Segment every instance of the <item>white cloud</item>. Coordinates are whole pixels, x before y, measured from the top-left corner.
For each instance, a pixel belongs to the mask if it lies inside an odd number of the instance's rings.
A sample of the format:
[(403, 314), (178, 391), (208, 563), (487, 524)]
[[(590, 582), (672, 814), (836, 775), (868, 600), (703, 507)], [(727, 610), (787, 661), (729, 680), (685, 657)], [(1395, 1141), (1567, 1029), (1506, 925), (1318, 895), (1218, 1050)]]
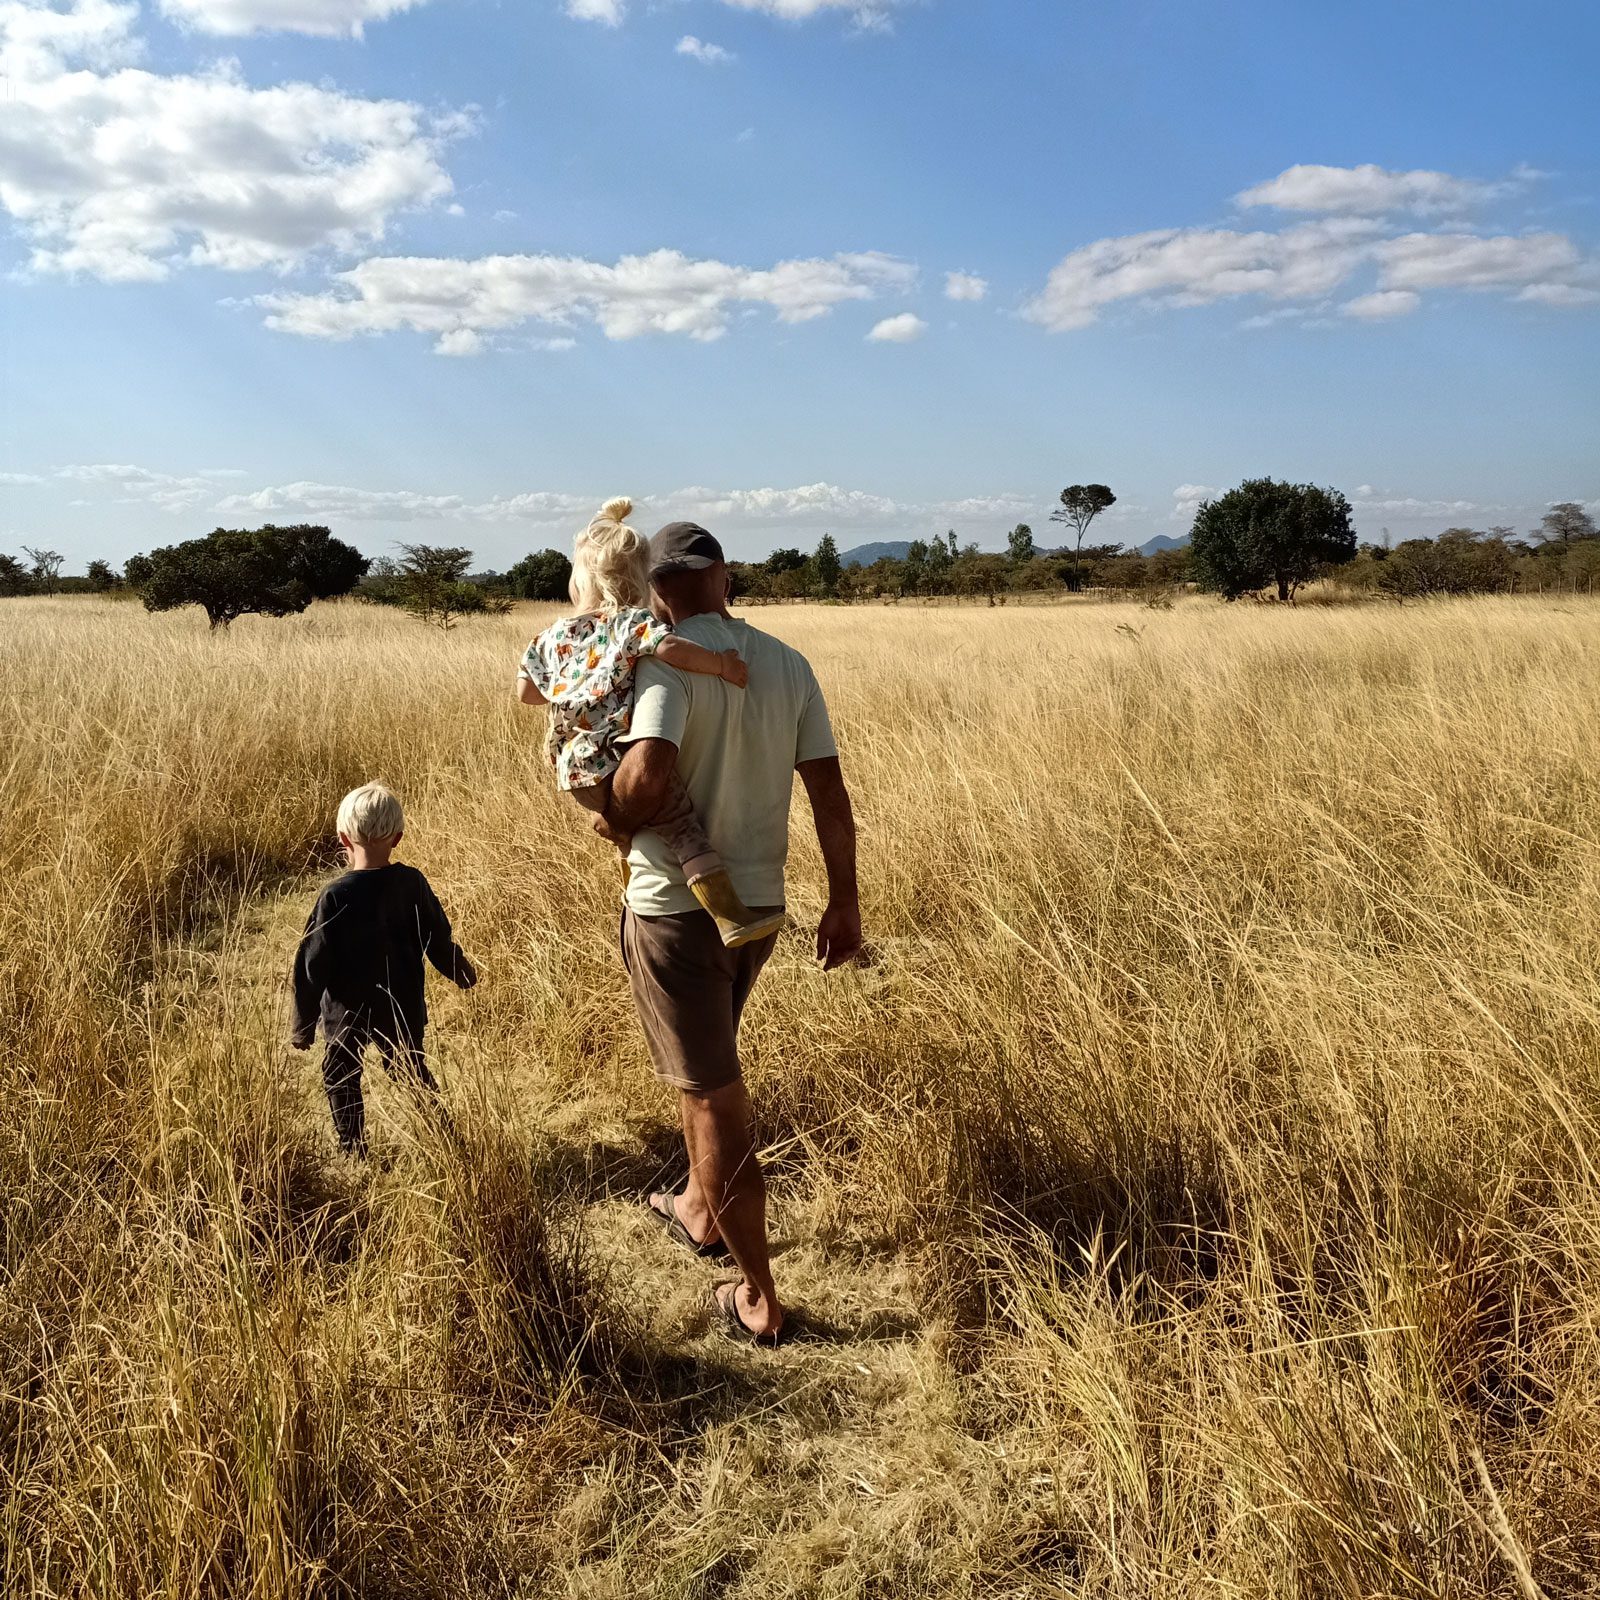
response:
[[(1355, 319), (1396, 316), (1414, 309), (1428, 290), (1499, 290), (1552, 306), (1586, 306), (1600, 287), (1600, 261), (1559, 233), (1397, 232), (1392, 224), (1367, 215), (1330, 215), (1269, 230), (1243, 231), (1224, 228), (1165, 229), (1103, 239), (1070, 252), (1052, 271), (1043, 290), (1024, 307), (1024, 316), (1055, 332), (1087, 327), (1119, 304), (1155, 309), (1195, 306), (1248, 296), (1281, 303), (1244, 323), (1248, 328), (1334, 308), (1330, 297), (1350, 285), (1358, 290), (1340, 309)], [(1380, 169), (1293, 168), (1276, 180), (1240, 196), (1247, 201), (1299, 174), (1321, 175), (1323, 208), (1339, 211), (1341, 191), (1325, 175), (1377, 174), (1379, 178), (1404, 179), (1397, 192), (1412, 195), (1413, 210), (1440, 187), (1423, 182), (1441, 174), (1383, 174)], [(1298, 178), (1288, 189), (1308, 203), (1318, 183)], [(1349, 282), (1359, 273), (1376, 282), (1372, 291)], [(1382, 187), (1375, 177), (1358, 186), (1369, 194)], [(1343, 209), (1367, 209), (1351, 196)]]
[[(885, 31), (890, 27), (891, 11), (905, 0), (722, 0), (722, 3), (735, 9), (765, 14), (786, 21), (804, 21), (826, 12), (848, 12), (857, 28), (866, 31)], [(625, 0), (566, 0), (566, 12), (571, 18), (599, 22), (615, 28), (623, 22), (627, 9)]]
[(420, 3), (424, 0), (159, 0), (161, 10), (178, 24), (203, 33), (226, 36), (241, 36), (265, 32), (293, 32), (311, 35), (361, 37), (366, 22), (379, 21)]
[(40, 477), (33, 474), (18, 472), (0, 472), (0, 487), (17, 487), (37, 485), (45, 481)]
[(567, 0), (566, 11), (569, 16), (579, 20), (596, 21), (611, 27), (619, 26), (624, 16), (623, 0)]
[(674, 52), (707, 65), (731, 64), (736, 58), (733, 52), (715, 44), (702, 41), (693, 35), (687, 35), (679, 39)]
[(919, 340), (927, 332), (928, 324), (914, 313), (906, 312), (885, 319), (877, 323), (867, 335), (867, 339), (874, 342), (907, 343)]
[(1202, 501), (1216, 498), (1225, 491), (1216, 487), (1185, 482), (1173, 491), (1174, 509), (1173, 516), (1183, 520), (1192, 520), (1197, 512)]
[(945, 297), (953, 301), (981, 302), (987, 296), (988, 284), (984, 278), (974, 274), (953, 271), (946, 274)]
[(1340, 309), (1343, 315), (1365, 320), (1387, 320), (1407, 315), (1416, 310), (1421, 302), (1420, 296), (1411, 290), (1391, 289), (1365, 294), (1345, 302)]
[(1349, 497), (1356, 516), (1368, 518), (1385, 516), (1398, 520), (1424, 520), (1457, 519), (1472, 515), (1486, 515), (1510, 512), (1513, 508), (1503, 504), (1483, 503), (1461, 499), (1425, 498), (1399, 494), (1363, 483)]
[(151, 504), (170, 512), (184, 511), (206, 502), (216, 493), (215, 483), (206, 475), (176, 476), (126, 464), (102, 463), (69, 465), (57, 473), (59, 479), (101, 486), (113, 491), (112, 504)]
[(705, 521), (820, 522), (874, 522), (902, 516), (905, 509), (892, 499), (823, 482), (788, 489), (770, 488), (718, 490), (702, 487), (685, 488), (660, 498), (661, 515), (687, 517)]
[(1234, 196), (1237, 204), (1244, 207), (1268, 206), (1287, 211), (1375, 216), (1398, 211), (1427, 213), (1452, 212), (1514, 191), (1534, 175), (1522, 168), (1512, 179), (1500, 182), (1482, 182), (1429, 170), (1391, 171), (1370, 163), (1349, 168), (1301, 163)]
[(461, 496), (424, 494), (407, 491), (378, 491), (301, 481), (225, 496), (213, 508), (218, 514), (266, 517), (311, 517), (335, 519), (404, 521), (461, 516), (466, 506)]
[(271, 327), (309, 337), (336, 339), (406, 329), (450, 339), (465, 333), (504, 330), (530, 321), (561, 326), (593, 321), (611, 339), (627, 339), (650, 333), (682, 334), (705, 342), (722, 336), (740, 305), (768, 305), (784, 323), (801, 323), (828, 314), (837, 304), (870, 299), (882, 289), (900, 287), (916, 274), (908, 264), (873, 253), (781, 262), (768, 269), (754, 270), (713, 260), (695, 260), (669, 249), (623, 258), (614, 265), (551, 255), (491, 256), (477, 259), (378, 257), (335, 275), (335, 288), (317, 294), (270, 294), (259, 299)]
[(137, 49), (129, 34), (135, 7), (80, 0), (71, 12), (48, 12), (30, 0), (0, 2), (0, 68), (9, 78), (0, 104), (0, 203), (32, 245), (33, 271), (82, 273), (111, 281), (152, 280), (186, 264), (233, 269), (288, 268), (323, 250), (349, 251), (381, 239), (395, 213), (439, 200), (452, 186), (438, 159), (443, 143), (466, 126), (460, 117), (435, 118), (406, 102), (367, 100), (303, 83), (254, 90), (239, 79), (235, 66), (221, 66), (208, 75), (162, 75), (115, 63)]
[(469, 328), (457, 328), (442, 334), (435, 343), (434, 349), (437, 354), (456, 357), (471, 357), (481, 354), (485, 348), (485, 342), (479, 333)]

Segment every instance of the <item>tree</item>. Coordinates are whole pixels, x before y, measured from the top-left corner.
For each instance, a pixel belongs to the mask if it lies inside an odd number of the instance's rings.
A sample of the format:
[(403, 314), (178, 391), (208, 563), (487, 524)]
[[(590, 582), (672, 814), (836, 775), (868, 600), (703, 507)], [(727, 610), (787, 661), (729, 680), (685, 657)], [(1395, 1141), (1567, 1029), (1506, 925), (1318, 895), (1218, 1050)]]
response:
[(60, 571), (64, 558), (61, 553), (46, 549), (39, 549), (23, 546), (25, 553), (31, 560), (31, 575), (35, 589), (39, 592), (48, 594), (56, 592)]
[(153, 563), (147, 555), (135, 554), (124, 563), (122, 581), (129, 589), (140, 592), (153, 574)]
[(823, 535), (811, 560), (811, 567), (817, 595), (823, 598), (834, 598), (837, 594), (842, 569), (834, 537), (830, 534)]
[(481, 591), (465, 581), (465, 575), (472, 558), (472, 550), (461, 547), (437, 547), (425, 545), (402, 545), (400, 562), (396, 579), (401, 605), (418, 618), (448, 631), (459, 615), (484, 609)]
[(1263, 479), (1249, 480), (1215, 500), (1202, 501), (1191, 532), (1191, 563), (1200, 584), (1231, 599), (1275, 583), (1280, 601), (1291, 601), (1298, 588), (1329, 566), (1346, 564), (1356, 556), (1356, 541), (1348, 499), (1336, 490)]
[(1583, 506), (1576, 502), (1554, 503), (1541, 519), (1540, 537), (1547, 543), (1569, 544), (1578, 541), (1597, 537), (1595, 523)]
[(1081, 587), (1081, 576), (1078, 569), (1079, 557), (1087, 530), (1098, 515), (1116, 503), (1116, 495), (1104, 484), (1082, 484), (1066, 487), (1060, 494), (1060, 507), (1052, 513), (1051, 520), (1072, 527), (1075, 533), (1074, 562), (1068, 585), (1075, 592)]
[(108, 562), (96, 559), (89, 562), (86, 574), (88, 586), (92, 592), (105, 593), (120, 586), (121, 581)]
[(1010, 566), (1007, 558), (995, 553), (983, 554), (972, 547), (962, 553), (952, 564), (951, 575), (952, 586), (959, 595), (986, 595), (990, 607), (996, 604), (996, 595), (1006, 589)]
[(1008, 560), (1020, 568), (1032, 561), (1037, 553), (1031, 528), (1026, 523), (1019, 523), (1008, 537)]
[[(326, 527), (306, 525), (283, 527), (269, 525), (257, 530), (216, 529), (209, 535), (150, 552), (137, 584), (146, 609), (154, 613), (193, 604), (203, 607), (213, 631), (246, 614), (281, 616), (302, 612), (314, 600), (348, 593), (368, 568), (368, 560), (353, 548), (333, 538)], [(133, 559), (126, 566), (133, 583)]]
[(0, 553), (0, 596), (11, 597), (27, 594), (33, 591), (34, 585), (31, 574), (21, 561), (9, 554)]
[(568, 598), (571, 575), (571, 562), (561, 551), (548, 548), (540, 552), (531, 553), (515, 564), (506, 575), (506, 585), (512, 594), (525, 599), (543, 601), (562, 601)]

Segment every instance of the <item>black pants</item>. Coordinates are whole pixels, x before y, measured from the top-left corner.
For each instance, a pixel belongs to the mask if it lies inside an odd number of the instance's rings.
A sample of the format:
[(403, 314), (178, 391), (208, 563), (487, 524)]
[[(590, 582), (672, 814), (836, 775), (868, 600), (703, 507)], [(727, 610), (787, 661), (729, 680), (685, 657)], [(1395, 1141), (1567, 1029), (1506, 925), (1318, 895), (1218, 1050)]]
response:
[(395, 1081), (413, 1084), (435, 1097), (438, 1085), (427, 1066), (422, 1051), (421, 1029), (414, 1030), (386, 1020), (381, 1027), (371, 1019), (348, 1019), (326, 1030), (326, 1049), (323, 1065), (324, 1083), (340, 1148), (347, 1153), (366, 1155), (365, 1115), (361, 1083), (364, 1057), (369, 1044), (377, 1044), (384, 1067)]

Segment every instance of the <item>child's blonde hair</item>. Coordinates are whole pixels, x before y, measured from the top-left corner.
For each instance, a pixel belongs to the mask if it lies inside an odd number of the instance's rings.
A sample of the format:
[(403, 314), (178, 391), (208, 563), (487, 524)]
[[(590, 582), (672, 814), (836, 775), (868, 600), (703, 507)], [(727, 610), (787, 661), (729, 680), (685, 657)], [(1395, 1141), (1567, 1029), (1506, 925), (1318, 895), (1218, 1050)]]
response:
[(378, 783), (368, 783), (348, 793), (339, 805), (336, 821), (337, 831), (355, 843), (365, 843), (398, 836), (404, 829), (404, 816), (401, 803), (391, 790)]
[(575, 542), (570, 588), (572, 603), (585, 613), (647, 607), (649, 587), (647, 541), (625, 522), (634, 507), (626, 496), (609, 499)]

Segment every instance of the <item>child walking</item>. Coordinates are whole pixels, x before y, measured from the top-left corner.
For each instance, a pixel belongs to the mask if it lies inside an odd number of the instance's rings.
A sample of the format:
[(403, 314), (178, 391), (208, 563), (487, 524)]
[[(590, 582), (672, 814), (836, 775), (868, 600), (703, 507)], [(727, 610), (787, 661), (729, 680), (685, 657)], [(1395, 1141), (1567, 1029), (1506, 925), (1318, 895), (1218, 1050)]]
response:
[[(589, 811), (604, 812), (621, 755), (618, 743), (631, 725), (636, 663), (650, 654), (678, 670), (718, 677), (741, 689), (748, 680), (748, 668), (734, 649), (716, 652), (679, 637), (648, 610), (647, 544), (625, 521), (633, 509), (627, 497), (610, 500), (575, 543), (570, 593), (579, 613), (556, 622), (529, 645), (518, 673), (518, 697), (524, 704), (549, 704), (551, 717), (546, 748), (559, 786)], [(710, 842), (683, 783), (674, 774), (658, 814), (643, 824), (660, 836), (679, 861), (691, 893), (716, 922), (724, 946), (737, 947), (766, 937), (785, 924), (784, 913), (755, 914), (739, 898), (722, 860)]]
[(295, 958), (293, 1047), (309, 1050), (320, 1015), (326, 1047), (322, 1074), (341, 1150), (364, 1157), (367, 1148), (361, 1078), (367, 1045), (375, 1043), (388, 1074), (436, 1096), (438, 1087), (422, 1055), (426, 1019), (423, 957), (464, 990), (474, 987), (478, 974), (453, 938), (449, 921), (422, 872), (389, 859), (403, 834), (404, 818), (399, 798), (379, 784), (367, 784), (346, 795), (337, 811), (337, 829), (350, 868), (320, 893)]

